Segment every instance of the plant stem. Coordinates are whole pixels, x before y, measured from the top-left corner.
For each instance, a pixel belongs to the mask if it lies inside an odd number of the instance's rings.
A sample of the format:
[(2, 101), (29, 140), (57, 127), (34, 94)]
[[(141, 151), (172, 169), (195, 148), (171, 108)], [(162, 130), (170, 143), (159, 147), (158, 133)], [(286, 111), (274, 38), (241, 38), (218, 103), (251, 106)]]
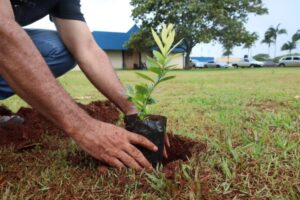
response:
[[(157, 79), (153, 84), (148, 94), (146, 99), (145, 99), (143, 103), (143, 107), (145, 110), (143, 110), (143, 112), (140, 113), (146, 113), (145, 111), (146, 110), (147, 106), (149, 100), (155, 88), (161, 80), (165, 75), (165, 70), (162, 71), (161, 75), (159, 75)], [(140, 116), (141, 119), (143, 119), (146, 117), (144, 116)], [(163, 65), (163, 69), (164, 69), (164, 67)]]

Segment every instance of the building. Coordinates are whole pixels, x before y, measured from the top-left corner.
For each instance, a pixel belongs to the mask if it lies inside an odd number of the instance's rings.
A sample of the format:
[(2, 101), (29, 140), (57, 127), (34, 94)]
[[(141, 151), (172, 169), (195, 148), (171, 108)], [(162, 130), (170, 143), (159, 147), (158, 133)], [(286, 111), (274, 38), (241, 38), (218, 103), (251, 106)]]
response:
[(191, 57), (191, 60), (195, 60), (195, 61), (203, 63), (207, 63), (211, 61), (214, 61), (214, 57)]
[(230, 62), (228, 63), (238, 62), (242, 60), (241, 58), (235, 57), (228, 57), (230, 58), (226, 57), (220, 57), (216, 59), (216, 62), (221, 62), (225, 63)]
[[(135, 52), (125, 47), (125, 43), (130, 39), (130, 35), (140, 30), (135, 24), (127, 33), (111, 32), (93, 31), (93, 35), (98, 45), (106, 52), (110, 59), (115, 69), (134, 69), (139, 68), (145, 64), (148, 55), (144, 53), (140, 52)], [(173, 52), (181, 54), (174, 59), (172, 64), (176, 64), (179, 69), (184, 69), (184, 51), (178, 48)]]

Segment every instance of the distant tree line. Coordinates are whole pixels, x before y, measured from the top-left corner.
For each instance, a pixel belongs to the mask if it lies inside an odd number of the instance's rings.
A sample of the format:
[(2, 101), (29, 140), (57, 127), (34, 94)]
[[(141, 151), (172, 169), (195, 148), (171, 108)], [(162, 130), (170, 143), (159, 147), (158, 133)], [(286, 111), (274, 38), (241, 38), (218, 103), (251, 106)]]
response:
[(140, 31), (132, 36), (126, 45), (127, 47), (137, 51), (150, 52), (154, 46), (154, 42), (151, 38), (150, 33), (150, 28), (161, 29), (161, 24), (164, 23), (166, 24), (171, 23), (176, 25), (177, 40), (184, 38), (183, 42), (181, 46), (186, 53), (186, 66), (188, 66), (192, 49), (199, 43), (208, 43), (214, 41), (218, 41), (223, 45), (224, 51), (224, 55), (230, 56), (234, 47), (244, 45), (244, 47), (250, 49), (258, 38), (257, 33), (249, 32), (245, 27), (249, 14), (262, 15), (268, 13), (268, 9), (264, 7), (262, 0), (228, 0), (224, 1), (198, 0), (183, 0), (179, 1), (165, 0), (158, 1), (152, 0), (131, 0), (131, 4), (133, 7), (132, 16), (135, 21), (140, 27)]
[[(280, 28), (280, 24), (279, 24), (275, 27), (271, 26), (265, 33), (264, 38), (262, 41), (262, 43), (264, 43), (268, 45), (269, 49), (268, 55), (270, 55), (270, 50), (271, 44), (274, 44), (274, 58), (276, 57), (277, 43), (277, 37), (283, 34), (287, 34), (287, 30), (286, 29), (282, 29)], [(282, 51), (289, 51), (289, 54), (293, 53), (292, 52), (292, 50), (296, 49), (297, 45), (297, 43), (300, 39), (300, 30), (299, 30), (292, 36), (291, 41), (286, 42), (281, 48)]]
[[(243, 46), (243, 48), (248, 49), (248, 54), (250, 54), (250, 50), (259, 38), (258, 33), (248, 31), (245, 27), (249, 14), (262, 15), (268, 13), (268, 9), (263, 5), (262, 0), (228, 0), (224, 1), (198, 0), (180, 0), (182, 1), (166, 0), (157, 1), (151, 0), (131, 0), (131, 5), (133, 6), (132, 15), (133, 18), (140, 28), (140, 32), (134, 33), (125, 46), (136, 51), (151, 53), (151, 49), (156, 45), (151, 36), (151, 27), (157, 30), (162, 28), (162, 23), (168, 24), (169, 23), (175, 24), (177, 35), (176, 40), (184, 39), (181, 48), (186, 52), (185, 65), (188, 66), (192, 50), (198, 43), (209, 43), (213, 41), (217, 41), (221, 43), (224, 50), (222, 55), (229, 57), (232, 53), (235, 46)], [(287, 34), (286, 29), (281, 28), (279, 23), (276, 27), (272, 26), (266, 31), (263, 40), (260, 42), (268, 45), (268, 54), (260, 54), (259, 59), (263, 59), (270, 58), (270, 53), (271, 45), (274, 45), (274, 57), (276, 57), (277, 41), (278, 37), (283, 34)], [(290, 54), (300, 39), (300, 29), (293, 36), (291, 40), (283, 45), (281, 50), (288, 50)]]

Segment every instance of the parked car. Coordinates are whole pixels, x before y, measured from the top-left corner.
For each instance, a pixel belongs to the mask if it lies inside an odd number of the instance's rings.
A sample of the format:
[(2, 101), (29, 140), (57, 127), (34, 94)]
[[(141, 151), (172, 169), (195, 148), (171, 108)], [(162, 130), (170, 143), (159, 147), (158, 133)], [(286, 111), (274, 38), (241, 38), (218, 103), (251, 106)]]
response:
[(193, 58), (190, 62), (192, 67), (197, 68), (204, 68), (204, 63), (194, 59)]
[(230, 64), (223, 62), (219, 62), (211, 61), (205, 64), (204, 65), (205, 68), (226, 68), (231, 67), (231, 64)]
[(272, 60), (266, 60), (265, 62), (264, 60), (263, 67), (277, 67), (278, 64), (276, 63)]
[(252, 67), (262, 67), (264, 63), (253, 59), (245, 59), (239, 62), (232, 63), (232, 66), (237, 67), (247, 68)]
[(300, 56), (288, 56), (281, 58), (279, 61), (279, 66), (282, 67), (292, 67), (299, 66), (300, 68)]

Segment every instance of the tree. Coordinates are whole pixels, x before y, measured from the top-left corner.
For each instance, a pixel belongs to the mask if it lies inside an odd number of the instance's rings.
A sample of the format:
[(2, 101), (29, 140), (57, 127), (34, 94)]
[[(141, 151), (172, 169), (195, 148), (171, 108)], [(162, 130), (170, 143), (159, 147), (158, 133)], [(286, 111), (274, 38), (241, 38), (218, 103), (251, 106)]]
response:
[(223, 47), (224, 49), (223, 56), (226, 56), (227, 58), (227, 64), (231, 63), (230, 62), (230, 55), (234, 54), (233, 53), (233, 47), (231, 46), (225, 46)]
[(258, 34), (254, 32), (255, 33), (252, 33), (249, 35), (248, 36), (245, 40), (244, 46), (243, 47), (244, 49), (248, 49), (248, 55), (251, 56), (250, 54), (250, 50), (253, 46), (255, 43), (259, 38)]
[(300, 30), (298, 30), (292, 37), (292, 41), (295, 42), (299, 41), (300, 39)]
[[(194, 46), (199, 43), (207, 43), (213, 40), (221, 40), (223, 37), (223, 29), (230, 24), (236, 21), (244, 26), (244, 25), (248, 18), (247, 17), (249, 13), (260, 15), (267, 13), (267, 9), (263, 6), (262, 0), (242, 0), (244, 1), (236, 0), (219, 1), (203, 0), (178, 1), (164, 0), (158, 1), (152, 0), (131, 0), (131, 4), (133, 7), (132, 16), (136, 22), (138, 24), (150, 32), (150, 27), (155, 27), (157, 30), (161, 28), (162, 23), (168, 24), (169, 23), (175, 24), (177, 35), (177, 41), (182, 38), (184, 38), (183, 43), (181, 46), (186, 52), (186, 58), (185, 63), (188, 64), (190, 59), (190, 54)], [(138, 38), (140, 44), (149, 38)]]
[(286, 29), (280, 29), (280, 24), (279, 24), (275, 27), (271, 26), (267, 31), (265, 34), (266, 36), (267, 34), (267, 37), (271, 38), (274, 44), (274, 57), (276, 57), (277, 41), (278, 36), (283, 34), (287, 34), (287, 33)]
[(292, 37), (292, 40), (295, 44), (297, 49), (297, 43), (300, 39), (300, 28)]
[(282, 51), (289, 50), (289, 54), (291, 54), (293, 49), (296, 49), (296, 43), (294, 41), (290, 41), (284, 44), (283, 45), (281, 49)]
[[(155, 43), (153, 39), (149, 39), (147, 38), (152, 38), (151, 33), (151, 32), (144, 28), (142, 28), (137, 32), (132, 34), (130, 38), (126, 43), (125, 45), (127, 48), (135, 50), (137, 52), (144, 52), (149, 54), (153, 53), (152, 52), (151, 48), (155, 45)], [(142, 41), (144, 42), (141, 42)]]
[(224, 52), (223, 53), (224, 56), (227, 56), (228, 60), (228, 64), (229, 62), (229, 57), (233, 52), (233, 48), (236, 46), (244, 45), (245, 46), (252, 46), (255, 41), (257, 40), (258, 36), (256, 33), (250, 33), (247, 31), (242, 23), (237, 21), (230, 21), (232, 22), (227, 22), (228, 24), (223, 28), (222, 33), (222, 37), (219, 38), (219, 42), (223, 45)]
[(258, 54), (252, 57), (254, 58), (254, 59), (258, 61), (263, 61), (270, 60), (270, 56), (267, 54)]
[(264, 38), (261, 42), (262, 43), (264, 43), (268, 45), (268, 53), (270, 56), (270, 48), (272, 43), (274, 43), (274, 42), (269, 34), (266, 32)]

